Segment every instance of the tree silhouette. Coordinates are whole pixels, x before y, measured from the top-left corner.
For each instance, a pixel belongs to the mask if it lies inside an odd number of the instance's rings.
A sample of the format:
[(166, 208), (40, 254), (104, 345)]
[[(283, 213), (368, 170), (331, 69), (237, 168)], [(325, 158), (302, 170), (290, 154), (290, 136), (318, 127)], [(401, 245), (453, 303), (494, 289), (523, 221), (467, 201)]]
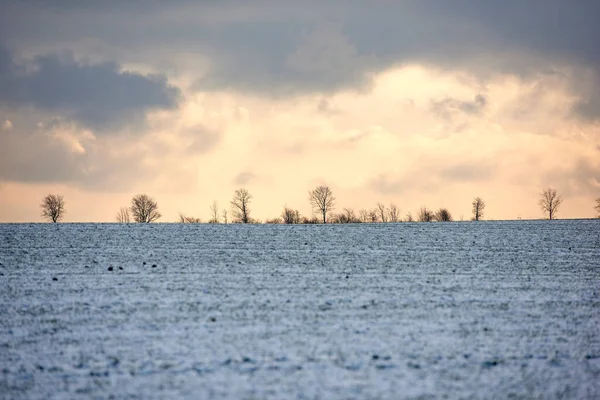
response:
[(145, 194), (138, 194), (132, 198), (131, 203), (130, 210), (134, 221), (138, 223), (151, 223), (163, 216), (158, 210), (157, 202), (152, 198)]
[(119, 223), (130, 223), (130, 216), (129, 209), (126, 207), (121, 207), (119, 211), (116, 216), (116, 221)]
[(405, 221), (408, 222), (414, 222), (414, 219), (411, 213), (409, 211), (406, 215), (406, 217)]
[(249, 204), (252, 198), (251, 194), (244, 188), (235, 190), (233, 199), (231, 200), (232, 212), (236, 222), (247, 223), (251, 222)]
[(66, 212), (65, 207), (64, 197), (61, 195), (50, 194), (45, 197), (40, 205), (42, 209), (42, 217), (54, 223), (60, 222), (64, 216)]
[(330, 218), (331, 222), (340, 224), (351, 223), (361, 223), (360, 219), (357, 218), (354, 210), (350, 208), (344, 208), (342, 213), (337, 214), (333, 214)]
[(441, 222), (449, 222), (453, 220), (451, 214), (448, 209), (444, 208), (440, 208), (435, 214), (434, 217), (436, 221)]
[(223, 223), (226, 224), (228, 223), (228, 213), (226, 209), (223, 209), (222, 212)]
[(325, 224), (327, 221), (327, 214), (334, 209), (335, 205), (335, 198), (332, 193), (331, 189), (327, 186), (322, 185), (309, 192), (309, 200), (314, 212), (322, 215), (322, 222)]
[(418, 221), (421, 222), (430, 222), (434, 220), (434, 216), (433, 212), (425, 207), (421, 207), (421, 208), (418, 215)]
[(600, 197), (599, 197), (595, 199), (596, 205), (594, 207), (598, 214), (597, 213), (597, 218), (600, 218)]
[(383, 203), (378, 202), (376, 206), (376, 208), (378, 215), (379, 220), (383, 223), (388, 222), (387, 219), (388, 215), (386, 207)]
[(211, 205), (210, 208), (211, 217), (209, 221), (209, 223), (213, 223), (214, 224), (219, 223), (219, 212), (218, 203), (215, 199)]
[(283, 221), (283, 223), (288, 224), (299, 224), (301, 219), (299, 211), (297, 210), (292, 209), (286, 206), (285, 206), (281, 217)]
[(400, 217), (399, 214), (399, 210), (396, 204), (392, 203), (391, 203), (388, 209), (388, 212), (389, 222), (399, 222)]
[(182, 213), (179, 213), (180, 223), (201, 223), (201, 218), (194, 217), (190, 216), (187, 216)]
[(476, 197), (473, 201), (472, 205), (473, 219), (474, 221), (478, 221), (482, 218), (483, 218), (485, 206), (486, 206), (485, 202), (479, 197)]
[(359, 210), (359, 218), (361, 222), (365, 223), (369, 222), (369, 213), (366, 209), (363, 209)]
[(547, 188), (541, 193), (541, 197), (539, 201), (539, 205), (543, 212), (547, 215), (549, 220), (555, 219), (558, 210), (563, 201), (562, 196), (560, 196), (556, 190), (551, 188)]
[(377, 223), (379, 220), (379, 216), (378, 211), (375, 207), (374, 209), (370, 210), (368, 214), (368, 222), (375, 223)]

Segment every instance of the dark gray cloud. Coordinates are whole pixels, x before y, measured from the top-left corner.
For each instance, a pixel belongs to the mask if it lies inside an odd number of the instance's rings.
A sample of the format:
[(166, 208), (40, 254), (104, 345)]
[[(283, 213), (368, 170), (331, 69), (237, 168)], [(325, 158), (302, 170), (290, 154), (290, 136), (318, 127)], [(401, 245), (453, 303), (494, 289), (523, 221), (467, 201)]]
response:
[(144, 120), (144, 112), (150, 109), (169, 109), (175, 107), (180, 96), (180, 90), (168, 84), (164, 76), (143, 75), (132, 72), (121, 71), (116, 63), (105, 63), (88, 65), (77, 62), (70, 53), (59, 55), (53, 54), (34, 57), (32, 65), (24, 66), (15, 63), (7, 49), (0, 44), (0, 105), (12, 107), (31, 106), (41, 110), (59, 113), (67, 117), (78, 121), (84, 125), (101, 131)]
[[(122, 49), (113, 53), (125, 58), (149, 48), (147, 61), (161, 66), (169, 59), (175, 66), (180, 51), (210, 59), (210, 70), (198, 79), (194, 88), (203, 91), (228, 89), (270, 95), (292, 95), (309, 92), (328, 92), (343, 88), (368, 88), (373, 73), (391, 66), (419, 62), (444, 68), (466, 70), (485, 79), (498, 73), (508, 73), (526, 77), (570, 65), (590, 68), (600, 78), (600, 26), (597, 22), (600, 6), (598, 0), (517, 0), (495, 1), (467, 0), (411, 0), (381, 3), (376, 6), (366, 2), (334, 0), (325, 2), (267, 1), (199, 1), (179, 0), (167, 3), (157, 2), (85, 2), (26, 0), (10, 2), (0, 19), (0, 34), (12, 43), (26, 47), (60, 47), (61, 43), (83, 42), (87, 39), (103, 43), (104, 48)], [(576, 108), (577, 112), (590, 118), (600, 117), (598, 88)]]

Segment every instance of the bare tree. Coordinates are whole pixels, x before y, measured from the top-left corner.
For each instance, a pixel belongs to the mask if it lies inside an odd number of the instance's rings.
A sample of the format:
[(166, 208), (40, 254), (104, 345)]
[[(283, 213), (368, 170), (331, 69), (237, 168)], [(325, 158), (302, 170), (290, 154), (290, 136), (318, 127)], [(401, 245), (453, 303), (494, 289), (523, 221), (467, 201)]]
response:
[(226, 224), (228, 223), (228, 213), (226, 209), (223, 209), (222, 212), (223, 223)]
[(435, 214), (434, 217), (436, 221), (441, 222), (449, 222), (453, 220), (451, 214), (448, 209), (444, 208), (440, 208)]
[(354, 210), (350, 208), (344, 208), (343, 213), (347, 224), (348, 223), (360, 223), (359, 217), (358, 219)]
[(285, 224), (299, 224), (300, 222), (300, 212), (297, 210), (292, 209), (286, 206), (285, 206), (281, 216)]
[(473, 220), (475, 221), (479, 221), (484, 216), (484, 212), (486, 205), (484, 201), (479, 197), (476, 197), (473, 201), (472, 206)]
[(319, 224), (319, 220), (317, 217), (313, 216), (311, 217), (302, 217), (300, 223), (303, 224)]
[(119, 211), (116, 216), (116, 221), (119, 223), (130, 223), (130, 213), (128, 208), (126, 207), (121, 207)]
[(542, 210), (548, 217), (551, 220), (555, 219), (558, 210), (563, 201), (562, 196), (560, 196), (556, 190), (551, 188), (547, 188), (541, 193), (541, 197), (539, 201), (539, 205)]
[(414, 222), (414, 219), (411, 213), (409, 212), (407, 213), (405, 218), (406, 222)]
[(265, 220), (265, 224), (280, 224), (282, 223), (282, 219), (278, 217), (274, 218)]
[(597, 218), (600, 218), (600, 197), (599, 197), (595, 199), (596, 205), (594, 207), (597, 213)]
[(366, 209), (363, 209), (359, 210), (359, 218), (361, 222), (365, 223), (369, 222), (369, 213)]
[(396, 204), (392, 203), (391, 203), (389, 207), (388, 212), (389, 222), (398, 222), (400, 218), (399, 214), (399, 210)]
[(244, 188), (240, 188), (242, 189), (238, 189), (234, 192), (234, 196), (230, 203), (231, 203), (233, 215), (236, 221), (236, 222), (247, 223), (251, 223), (249, 204), (252, 198), (251, 194)]
[(342, 213), (332, 215), (331, 219), (333, 223), (359, 223), (360, 221), (356, 216), (356, 215), (353, 209), (348, 208), (344, 208)]
[(425, 207), (421, 207), (421, 208), (418, 215), (418, 221), (421, 222), (430, 222), (434, 220), (434, 216), (433, 212)]
[(187, 216), (182, 213), (179, 213), (180, 223), (201, 223), (201, 218), (194, 217), (190, 216)]
[(158, 210), (157, 202), (152, 198), (145, 194), (138, 194), (132, 198), (131, 203), (130, 210), (134, 221), (138, 223), (149, 223), (153, 222), (163, 216)]
[(377, 209), (373, 209), (369, 211), (368, 217), (368, 221), (372, 223), (377, 223), (379, 220), (378, 210)]
[(66, 212), (65, 207), (64, 197), (61, 195), (50, 194), (45, 197), (40, 205), (42, 209), (42, 217), (54, 223), (60, 222), (64, 216)]
[(327, 214), (334, 209), (335, 205), (335, 198), (332, 193), (331, 189), (327, 186), (322, 185), (309, 192), (309, 200), (314, 212), (322, 214), (322, 222), (325, 224), (327, 221)]
[(376, 209), (378, 213), (379, 220), (384, 223), (387, 222), (387, 210), (385, 205), (381, 203), (378, 202), (376, 208)]
[(209, 222), (210, 223), (214, 224), (219, 223), (219, 212), (218, 203), (215, 199), (211, 205), (210, 208), (211, 216)]

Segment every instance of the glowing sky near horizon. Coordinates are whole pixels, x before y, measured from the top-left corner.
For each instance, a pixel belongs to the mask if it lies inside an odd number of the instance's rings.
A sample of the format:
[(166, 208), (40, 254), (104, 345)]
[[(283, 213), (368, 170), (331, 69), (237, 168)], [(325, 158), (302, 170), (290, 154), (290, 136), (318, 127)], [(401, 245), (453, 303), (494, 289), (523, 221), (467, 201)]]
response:
[(47, 193), (63, 194), (66, 204), (65, 222), (110, 222), (135, 193), (146, 193), (157, 199), (163, 222), (177, 221), (179, 212), (208, 220), (213, 199), (227, 209), (235, 188), (246, 187), (253, 196), (252, 217), (262, 220), (278, 216), (286, 205), (311, 215), (307, 192), (319, 184), (329, 184), (337, 200), (337, 208), (372, 209), (377, 202), (397, 204), (402, 214), (416, 214), (421, 206), (449, 208), (455, 219), (470, 219), (472, 198), (480, 195), (487, 203), (485, 219), (541, 218), (538, 193), (549, 186), (558, 189), (564, 199), (558, 218), (593, 218), (594, 199), (600, 196), (600, 27), (600, 3), (589, 0), (567, 0), (484, 2), (472, 0), (368, 2), (214, 1), (83, 2), (26, 0), (6, 2), (0, 15), (0, 222), (42, 221), (39, 205)]

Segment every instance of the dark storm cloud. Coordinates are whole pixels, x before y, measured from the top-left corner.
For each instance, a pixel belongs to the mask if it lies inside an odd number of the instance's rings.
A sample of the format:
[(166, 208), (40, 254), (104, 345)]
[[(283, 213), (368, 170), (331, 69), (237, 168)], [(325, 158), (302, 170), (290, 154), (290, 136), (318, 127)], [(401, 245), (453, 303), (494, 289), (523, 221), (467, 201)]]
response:
[(62, 114), (96, 130), (103, 130), (138, 121), (143, 121), (145, 111), (149, 109), (169, 109), (175, 107), (181, 91), (169, 84), (164, 76), (143, 75), (119, 70), (119, 66), (114, 63), (104, 63), (88, 65), (77, 62), (71, 54), (58, 55), (52, 54), (35, 57), (31, 66), (25, 67), (15, 63), (7, 49), (0, 44), (0, 104), (11, 107), (32, 106), (38, 109)]
[[(590, 68), (600, 80), (600, 26), (597, 22), (600, 6), (598, 0), (516, 0), (494, 1), (468, 0), (412, 0), (374, 3), (336, 0), (325, 2), (257, 1), (252, 3), (237, 1), (207, 1), (193, 2), (182, 0), (167, 3), (157, 2), (81, 2), (29, 0), (11, 3), (4, 17), (0, 17), (0, 33), (15, 43), (54, 45), (73, 40), (74, 35), (99, 41), (112, 49), (156, 49), (154, 63), (177, 62), (177, 52), (183, 51), (208, 57), (212, 68), (196, 82), (195, 89), (202, 91), (228, 89), (270, 95), (292, 95), (300, 93), (334, 91), (341, 88), (367, 88), (373, 73), (395, 65), (418, 62), (451, 69), (467, 70), (485, 79), (499, 73), (508, 73), (526, 77), (568, 65)], [(590, 118), (600, 117), (600, 88), (596, 88), (575, 110)]]

